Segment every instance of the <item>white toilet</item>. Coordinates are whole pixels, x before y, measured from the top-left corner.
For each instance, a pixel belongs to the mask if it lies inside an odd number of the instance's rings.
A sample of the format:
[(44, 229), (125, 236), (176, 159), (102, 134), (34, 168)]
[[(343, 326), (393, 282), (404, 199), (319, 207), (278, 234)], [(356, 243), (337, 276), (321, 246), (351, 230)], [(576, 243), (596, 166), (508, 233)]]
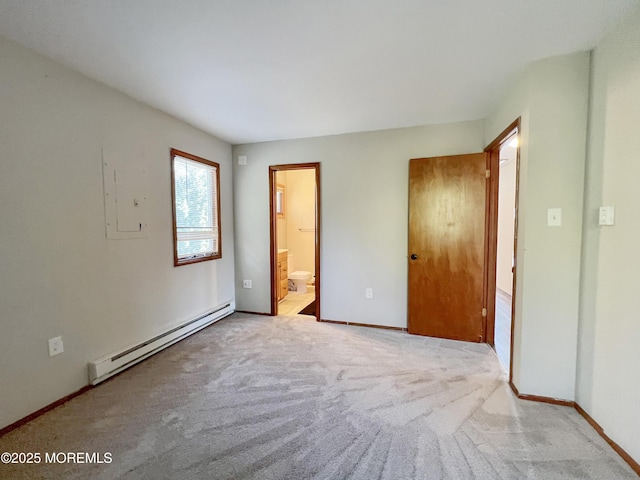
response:
[(294, 282), (296, 289), (295, 293), (299, 294), (303, 294), (307, 292), (307, 283), (312, 279), (312, 273), (307, 271), (295, 271), (294, 269), (295, 267), (293, 255), (289, 253), (288, 258), (288, 279)]

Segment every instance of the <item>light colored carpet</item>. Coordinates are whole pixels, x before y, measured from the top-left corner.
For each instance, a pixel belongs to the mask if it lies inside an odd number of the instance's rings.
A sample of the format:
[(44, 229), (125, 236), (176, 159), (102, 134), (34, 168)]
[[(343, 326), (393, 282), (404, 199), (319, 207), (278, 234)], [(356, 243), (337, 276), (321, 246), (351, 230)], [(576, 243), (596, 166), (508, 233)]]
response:
[(0, 465), (0, 478), (93, 479), (439, 479), (633, 479), (637, 476), (572, 408), (516, 400), (508, 387), (495, 354), (487, 346), (413, 336), (401, 332), (319, 323), (304, 317), (267, 317), (235, 314), (28, 424), (0, 438), (0, 452), (110, 452), (113, 460), (108, 464), (78, 464)]

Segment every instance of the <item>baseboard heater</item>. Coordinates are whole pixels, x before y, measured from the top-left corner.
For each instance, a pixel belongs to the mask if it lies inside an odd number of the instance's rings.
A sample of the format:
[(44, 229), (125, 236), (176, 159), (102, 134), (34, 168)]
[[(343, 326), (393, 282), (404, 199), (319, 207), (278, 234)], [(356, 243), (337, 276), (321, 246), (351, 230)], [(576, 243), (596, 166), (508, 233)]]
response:
[(90, 384), (95, 385), (124, 370), (196, 332), (229, 315), (235, 311), (235, 305), (233, 301), (219, 306), (209, 312), (197, 317), (137, 345), (114, 354), (109, 355), (88, 364)]

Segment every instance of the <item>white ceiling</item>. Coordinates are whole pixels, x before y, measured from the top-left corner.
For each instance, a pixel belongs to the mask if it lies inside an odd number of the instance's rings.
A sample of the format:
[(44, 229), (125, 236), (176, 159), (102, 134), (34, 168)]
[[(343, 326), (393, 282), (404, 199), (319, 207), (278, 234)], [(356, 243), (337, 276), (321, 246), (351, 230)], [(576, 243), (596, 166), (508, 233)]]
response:
[(484, 118), (493, 108), (501, 92), (518, 71), (533, 60), (593, 48), (604, 35), (640, 5), (638, 0), (0, 0), (0, 34), (234, 144), (460, 121)]

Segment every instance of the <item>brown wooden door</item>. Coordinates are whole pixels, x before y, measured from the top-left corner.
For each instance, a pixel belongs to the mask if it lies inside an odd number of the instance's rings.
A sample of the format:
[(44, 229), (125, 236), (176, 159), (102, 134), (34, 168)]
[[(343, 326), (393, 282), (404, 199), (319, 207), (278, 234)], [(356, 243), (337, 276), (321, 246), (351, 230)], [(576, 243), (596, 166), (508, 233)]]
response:
[(473, 154), (410, 160), (409, 180), (408, 333), (467, 341), (480, 342), (484, 340), (483, 305), (485, 220), (486, 167), (486, 153)]

